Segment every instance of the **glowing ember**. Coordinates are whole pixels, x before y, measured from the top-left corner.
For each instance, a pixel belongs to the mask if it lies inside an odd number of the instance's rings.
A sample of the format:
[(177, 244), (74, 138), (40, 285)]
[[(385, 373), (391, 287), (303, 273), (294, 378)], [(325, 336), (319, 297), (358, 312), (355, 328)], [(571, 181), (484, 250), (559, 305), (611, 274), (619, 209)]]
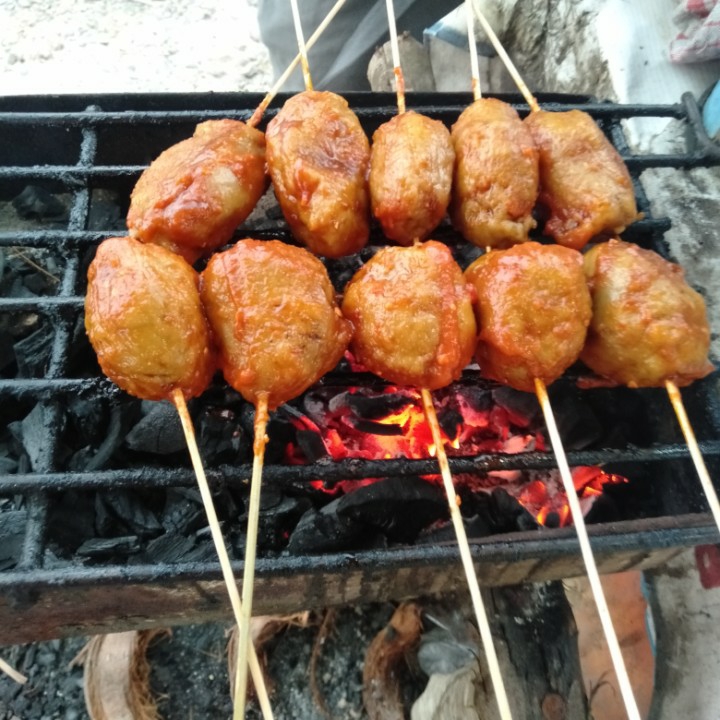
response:
[[(319, 437), (329, 458), (336, 461), (351, 458), (376, 459), (436, 457), (436, 449), (422, 409), (419, 391), (391, 386), (383, 389), (351, 388), (339, 394), (327, 389), (328, 396), (313, 406), (312, 418), (295, 412), (291, 419), (298, 431), (310, 431)], [(448, 456), (473, 456), (485, 453), (509, 454), (547, 450), (545, 437), (517, 407), (505, 407), (492, 401), (490, 392), (459, 386), (436, 392), (434, 397)], [(563, 526), (573, 524), (558, 472), (510, 470), (468, 475), (455, 475), (456, 484), (466, 486), (474, 492), (488, 492), (500, 485), (517, 499), (541, 525)], [(597, 467), (573, 468), (573, 478), (584, 513), (588, 512), (595, 499), (602, 494), (604, 484), (627, 482), (623, 477), (606, 473)], [(369, 478), (364, 480), (342, 482), (330, 490), (320, 481), (311, 482), (312, 487), (332, 493), (345, 492), (377, 480)], [(299, 444), (289, 444), (285, 459), (292, 464), (305, 464), (315, 458), (307, 458)], [(426, 480), (440, 482), (436, 476), (428, 476)]]

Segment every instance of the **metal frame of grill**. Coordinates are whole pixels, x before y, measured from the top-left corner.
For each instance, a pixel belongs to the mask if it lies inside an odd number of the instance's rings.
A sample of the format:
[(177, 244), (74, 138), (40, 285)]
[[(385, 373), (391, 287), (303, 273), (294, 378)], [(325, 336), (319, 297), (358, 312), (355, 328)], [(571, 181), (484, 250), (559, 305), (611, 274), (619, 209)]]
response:
[[(0, 575), (0, 644), (113, 629), (144, 627), (231, 615), (217, 562), (169, 565), (117, 565), (44, 569), (42, 565), (49, 506), (55, 494), (69, 489), (193, 487), (195, 481), (190, 466), (72, 473), (61, 471), (56, 462), (58, 423), (63, 402), (71, 395), (111, 399), (121, 392), (104, 378), (79, 378), (68, 375), (68, 360), (73, 323), (82, 311), (84, 298), (78, 294), (82, 253), (112, 233), (86, 229), (93, 190), (111, 185), (131, 185), (146, 165), (116, 162), (136, 134), (152, 136), (157, 152), (189, 134), (196, 123), (215, 118), (247, 119), (262, 98), (255, 94), (171, 95), (154, 96), (88, 96), (0, 98), (0, 127), (11, 162), (0, 165), (0, 198), (6, 189), (34, 181), (73, 194), (67, 229), (11, 232), (0, 229), (0, 246), (56, 248), (66, 259), (56, 296), (27, 299), (0, 298), (0, 313), (34, 312), (49, 319), (53, 326), (52, 350), (44, 379), (0, 379), (0, 400), (36, 401), (44, 407), (43, 451), (31, 473), (0, 475), (0, 495), (25, 494), (29, 510), (22, 559), (16, 568)], [(407, 597), (462, 588), (464, 581), (454, 544), (302, 557), (259, 558), (257, 565), (256, 612), (280, 612), (334, 604)], [(621, 105), (597, 102), (587, 96), (539, 95), (542, 106), (556, 110), (581, 109), (596, 117), (623, 156), (635, 182), (639, 206), (646, 216), (625, 234), (640, 244), (667, 253), (662, 234), (671, 226), (669, 218), (653, 218), (638, 176), (647, 168), (690, 168), (720, 164), (720, 150), (705, 135), (697, 104), (689, 93), (675, 105)], [(600, 571), (609, 572), (659, 564), (684, 547), (717, 541), (717, 532), (696, 489), (688, 490), (695, 499), (677, 515), (595, 525), (589, 528)], [(495, 585), (567, 577), (584, 572), (573, 528), (492, 536), (471, 542), (482, 584)], [(384, 476), (431, 474), (438, 470), (433, 460), (349, 460), (300, 466), (268, 465), (264, 475), (266, 483), (284, 484)], [(637, 117), (667, 117), (685, 121), (690, 132), (687, 153), (634, 155), (629, 151), (620, 121)], [(662, 468), (678, 462), (689, 467), (687, 448), (678, 441), (642, 448), (570, 452), (570, 465), (628, 462)], [(486, 455), (449, 459), (453, 473), (555, 467), (552, 454), (531, 452), (518, 455)], [(697, 407), (710, 433), (700, 447), (708, 458), (720, 457), (720, 405), (714, 377), (696, 384)], [(395, 112), (395, 95), (350, 93), (346, 96), (369, 134)], [(408, 95), (409, 107), (451, 124), (470, 99), (468, 94)], [(210, 483), (240, 484), (250, 476), (250, 465), (208, 470)], [(331, 374), (330, 383), (357, 384), (368, 379), (355, 374)], [(525, 114), (529, 108), (516, 96), (500, 96)], [(268, 120), (286, 98), (281, 96), (266, 114)], [(286, 231), (264, 235), (288, 238)], [(73, 150), (76, 162), (66, 161)], [(462, 381), (473, 381), (471, 372)]]

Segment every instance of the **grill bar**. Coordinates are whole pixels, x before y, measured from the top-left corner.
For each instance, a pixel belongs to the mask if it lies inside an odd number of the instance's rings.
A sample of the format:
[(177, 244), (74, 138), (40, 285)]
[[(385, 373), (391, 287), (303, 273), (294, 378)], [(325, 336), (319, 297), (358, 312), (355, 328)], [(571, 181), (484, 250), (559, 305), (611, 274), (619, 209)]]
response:
[[(153, 467), (149, 469), (120, 470), (68, 473), (37, 473), (12, 475), (3, 480), (3, 489), (14, 494), (42, 490), (58, 491), (70, 489), (191, 487), (195, 485), (194, 475), (190, 469)], [(264, 482), (282, 485), (303, 484), (315, 479), (330, 483), (339, 481), (384, 476), (399, 476), (438, 475), (437, 461), (433, 459), (397, 459), (377, 460), (349, 459), (335, 462), (320, 462), (309, 465), (266, 465), (263, 477)], [(685, 460), (689, 458), (686, 446), (681, 443), (648, 448), (608, 449), (567, 452), (570, 466), (591, 466), (612, 463), (663, 463), (674, 460)], [(509, 455), (493, 454), (481, 454), (471, 457), (448, 457), (452, 473), (481, 473), (495, 471), (556, 469), (557, 464), (552, 453), (528, 452)], [(251, 464), (205, 469), (209, 482), (213, 485), (227, 484), (232, 485), (248, 483), (252, 468)], [(720, 457), (720, 441), (706, 441), (700, 443), (701, 450), (706, 457)]]

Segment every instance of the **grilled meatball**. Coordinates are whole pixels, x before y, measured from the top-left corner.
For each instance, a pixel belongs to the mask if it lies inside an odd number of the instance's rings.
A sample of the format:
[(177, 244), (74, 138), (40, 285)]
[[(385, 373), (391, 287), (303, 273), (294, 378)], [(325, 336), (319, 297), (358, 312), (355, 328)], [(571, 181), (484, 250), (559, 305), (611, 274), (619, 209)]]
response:
[(472, 292), (447, 247), (435, 241), (429, 241), (421, 245), (384, 248), (358, 271), (345, 289), (343, 313), (354, 324), (355, 332), (351, 345), (355, 358), (372, 372), (394, 383), (436, 389), (447, 385), (458, 377), (471, 358), (476, 340), (476, 326), (472, 308)]
[(531, 215), (538, 196), (538, 154), (530, 134), (512, 107), (498, 99), (484, 98), (476, 101), (462, 113), (452, 129), (452, 139), (456, 154), (453, 197), (451, 205), (451, 215), (454, 226), (467, 240), (481, 247), (503, 248), (528, 240), (528, 233), (536, 224)]
[(369, 183), (372, 213), (380, 222), (385, 236), (403, 245), (411, 245), (415, 239), (425, 239), (437, 226), (443, 218), (449, 205), (455, 155), (448, 130), (442, 123), (409, 110), (383, 124), (374, 134), (371, 152)]
[(316, 254), (336, 258), (356, 252), (366, 245), (369, 235), (369, 197), (367, 179), (369, 160), (369, 144), (357, 118), (343, 98), (331, 92), (306, 91), (291, 97), (267, 127), (267, 165), (280, 206), (294, 236)]
[(575, 110), (567, 112), (533, 112), (525, 120), (540, 153), (540, 201), (550, 209), (550, 216), (543, 231), (562, 245), (580, 250), (595, 236), (604, 233), (619, 233), (639, 217), (630, 175), (620, 156), (590, 116), (583, 112)]
[(476, 355), (482, 375), (523, 391), (533, 392), (535, 377), (551, 384), (576, 360), (582, 350), (591, 316), (591, 300), (584, 274), (582, 256), (576, 251), (558, 246), (544, 246), (532, 241), (504, 251), (493, 251), (482, 256), (467, 269), (465, 275), (477, 291), (476, 313), (480, 332)]
[(593, 317), (581, 359), (595, 372), (618, 383), (634, 387), (662, 386), (669, 379), (681, 387), (710, 373), (714, 369), (708, 360), (710, 333), (704, 301), (701, 296), (686, 284), (682, 269), (650, 251), (616, 239), (593, 247), (584, 257), (584, 266), (593, 300)]
[(201, 276), (201, 295), (220, 347), (220, 363), (227, 382), (255, 405), (261, 393), (268, 393), (268, 407), (272, 409), (300, 394), (339, 362), (347, 346), (352, 330), (335, 303), (333, 288), (323, 264), (306, 250), (275, 241), (245, 239), (228, 250), (213, 256)]
[(159, 246), (145, 245), (131, 238), (113, 238), (104, 241), (99, 247), (88, 271), (88, 286), (85, 304), (85, 327), (103, 372), (122, 389), (135, 396), (148, 400), (169, 399), (174, 389), (181, 389), (186, 398), (197, 396), (205, 390), (216, 367), (214, 354), (211, 349), (209, 329), (200, 300), (197, 273), (182, 258)]
[(203, 255), (207, 255), (230, 240), (233, 232), (249, 215), (269, 185), (265, 172), (265, 141), (263, 133), (238, 121), (225, 119), (200, 123), (193, 136), (165, 150), (143, 173), (133, 191), (127, 221), (130, 235), (143, 242), (159, 244), (181, 255), (191, 263)]

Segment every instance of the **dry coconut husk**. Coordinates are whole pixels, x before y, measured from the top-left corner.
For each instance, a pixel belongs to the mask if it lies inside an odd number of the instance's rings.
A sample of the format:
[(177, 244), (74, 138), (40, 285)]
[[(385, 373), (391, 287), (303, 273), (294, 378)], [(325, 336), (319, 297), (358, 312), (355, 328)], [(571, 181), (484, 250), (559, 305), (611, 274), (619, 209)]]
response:
[[(269, 693), (273, 692), (273, 682), (266, 674), (267, 660), (263, 646), (279, 633), (292, 626), (306, 628), (311, 624), (311, 616), (309, 610), (297, 613), (285, 615), (272, 615), (252, 617), (250, 623), (250, 639), (256, 651)], [(231, 698), (234, 703), (234, 683), (237, 654), (237, 626), (233, 626), (228, 632), (227, 656)], [(248, 687), (254, 691), (254, 687), (250, 678)]]
[(71, 666), (80, 664), (84, 666), (84, 691), (86, 707), (91, 720), (159, 720), (159, 715), (149, 687), (149, 677), (150, 667), (146, 657), (146, 651), (151, 641), (159, 635), (169, 634), (169, 630), (152, 630), (148, 631), (135, 631), (97, 636), (93, 637), (71, 662)]

